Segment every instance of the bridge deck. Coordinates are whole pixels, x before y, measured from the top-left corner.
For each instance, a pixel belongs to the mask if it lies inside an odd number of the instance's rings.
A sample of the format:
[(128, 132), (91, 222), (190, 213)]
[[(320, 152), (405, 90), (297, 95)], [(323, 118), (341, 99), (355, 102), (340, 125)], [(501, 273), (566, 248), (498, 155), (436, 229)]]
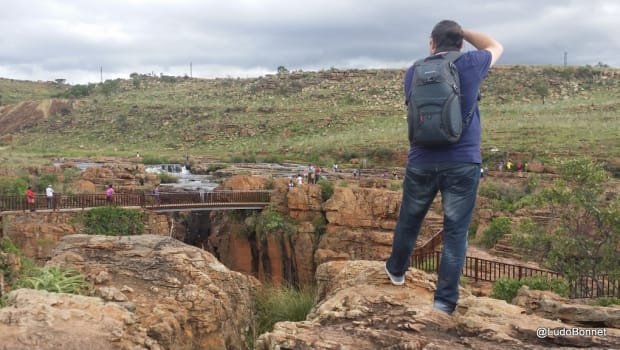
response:
[(190, 210), (194, 211), (205, 210), (262, 209), (270, 203), (270, 191), (213, 191), (209, 192), (186, 192), (162, 193), (158, 195), (139, 193), (122, 193), (114, 194), (112, 198), (106, 198), (105, 194), (86, 194), (68, 195), (56, 193), (50, 201), (43, 195), (36, 195), (34, 203), (28, 203), (25, 196), (0, 196), (0, 212), (14, 212), (34, 210), (45, 210), (58, 211), (94, 208), (103, 206), (138, 207), (158, 212), (165, 212)]

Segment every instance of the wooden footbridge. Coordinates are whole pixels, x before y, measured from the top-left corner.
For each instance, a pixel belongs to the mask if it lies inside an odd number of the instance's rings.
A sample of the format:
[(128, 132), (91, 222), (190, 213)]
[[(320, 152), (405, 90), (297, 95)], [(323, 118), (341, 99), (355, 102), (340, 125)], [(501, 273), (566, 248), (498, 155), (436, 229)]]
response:
[(137, 207), (159, 212), (184, 211), (224, 210), (247, 209), (262, 209), (270, 203), (271, 191), (264, 190), (244, 191), (226, 190), (222, 191), (180, 192), (163, 192), (158, 195), (141, 193), (115, 193), (110, 200), (103, 194), (61, 194), (55, 193), (50, 202), (45, 195), (36, 195), (34, 204), (28, 203), (25, 196), (0, 196), (0, 212), (33, 211), (39, 211), (43, 210), (52, 211), (78, 210), (106, 206), (129, 207)]

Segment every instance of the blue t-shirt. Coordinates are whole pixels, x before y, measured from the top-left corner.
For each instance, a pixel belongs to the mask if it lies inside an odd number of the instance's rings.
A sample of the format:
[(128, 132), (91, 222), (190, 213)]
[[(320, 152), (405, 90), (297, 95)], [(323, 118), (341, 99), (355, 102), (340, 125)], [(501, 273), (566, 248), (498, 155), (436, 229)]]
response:
[[(459, 72), (461, 88), (461, 109), (464, 116), (469, 114), (473, 110), (471, 123), (464, 128), (460, 139), (457, 143), (443, 146), (425, 147), (411, 145), (408, 157), (408, 165), (441, 162), (454, 162), (481, 163), (480, 141), (481, 137), (481, 123), (477, 100), (480, 84), (487, 75), (492, 59), (491, 53), (486, 50), (467, 51), (454, 62)], [(412, 65), (406, 72), (404, 80), (405, 99), (407, 98), (413, 75), (414, 68)]]

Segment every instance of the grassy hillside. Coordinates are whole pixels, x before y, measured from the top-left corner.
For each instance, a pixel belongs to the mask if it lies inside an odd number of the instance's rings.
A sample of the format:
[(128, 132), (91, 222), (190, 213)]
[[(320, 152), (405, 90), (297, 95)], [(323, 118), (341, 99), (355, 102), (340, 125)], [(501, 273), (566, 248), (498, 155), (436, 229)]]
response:
[[(316, 72), (296, 72), (250, 79), (192, 79), (169, 77), (153, 77), (134, 74), (131, 79), (74, 87), (48, 83), (19, 82), (0, 79), (1, 113), (19, 101), (38, 100), (88, 90), (74, 108), (40, 118), (37, 122), (0, 137), (0, 144), (6, 153), (36, 156), (74, 156), (133, 155), (137, 152), (145, 156), (175, 158), (185, 153), (228, 161), (256, 160), (283, 161), (343, 162), (355, 157), (366, 157), (374, 164), (402, 165), (407, 148), (405, 109), (402, 96), (402, 70), (331, 70)], [(620, 156), (620, 119), (619, 115), (620, 71), (601, 68), (572, 67), (500, 66), (493, 69), (482, 87), (483, 151), (485, 158), (500, 154), (524, 153), (543, 160), (570, 155), (588, 154), (597, 158), (616, 159)], [(494, 147), (501, 152), (490, 152)]]

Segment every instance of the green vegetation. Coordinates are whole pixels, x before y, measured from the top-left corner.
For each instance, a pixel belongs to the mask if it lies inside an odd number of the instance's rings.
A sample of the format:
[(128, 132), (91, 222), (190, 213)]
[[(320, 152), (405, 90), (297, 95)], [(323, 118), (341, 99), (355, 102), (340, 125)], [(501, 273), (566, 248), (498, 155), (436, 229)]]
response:
[(175, 176), (165, 172), (159, 174), (160, 183), (164, 184), (169, 183), (177, 183), (179, 180), (179, 178)]
[(537, 204), (551, 211), (551, 216), (557, 219), (557, 225), (551, 230), (537, 229), (530, 224), (523, 229), (518, 240), (521, 247), (539, 257), (547, 268), (563, 273), (571, 281), (582, 275), (597, 281), (601, 275), (609, 275), (614, 279), (620, 275), (620, 255), (617, 250), (620, 245), (620, 196), (608, 197), (604, 191), (611, 186), (609, 176), (601, 164), (585, 158), (560, 161), (558, 168), (560, 177), (554, 181), (553, 185), (544, 189), (536, 197)]
[(90, 283), (86, 281), (85, 276), (77, 271), (67, 270), (63, 270), (57, 267), (44, 267), (34, 269), (27, 275), (20, 278), (14, 285), (14, 289), (21, 288), (26, 288), (40, 290), (45, 290), (49, 292), (77, 294), (85, 295), (89, 293), (91, 289)]
[(494, 246), (504, 235), (511, 233), (512, 229), (512, 220), (508, 217), (499, 217), (493, 219), (487, 229), (483, 233), (482, 241), (481, 242), (485, 247), (490, 248)]
[[(320, 164), (343, 163), (355, 158), (367, 158), (374, 166), (400, 165), (407, 150), (405, 111), (402, 101), (402, 70), (339, 71), (334, 69), (320, 72), (292, 72), (258, 78), (240, 79), (190, 79), (182, 77), (153, 76), (135, 73), (130, 79), (107, 81), (103, 83), (71, 86), (57, 83), (31, 83), (0, 80), (0, 92), (3, 104), (14, 104), (21, 101), (42, 100), (55, 96), (82, 99), (69, 113), (52, 113), (48, 118), (16, 131), (10, 139), (4, 140), (9, 154), (33, 156), (133, 156), (137, 150), (164, 158), (178, 157), (182, 149), (214, 159), (251, 162), (258, 160), (310, 162)], [(610, 69), (602, 67), (561, 67), (499, 66), (494, 68), (482, 87), (481, 108), (484, 120), (483, 153), (495, 146), (503, 152), (518, 152), (531, 155), (530, 159), (548, 159), (581, 153), (597, 157), (620, 157), (617, 141), (620, 127), (615, 121), (620, 103), (616, 97), (620, 91), (620, 79), (609, 74)], [(280, 73), (287, 71), (282, 65)]]
[(253, 320), (253, 326), (250, 332), (248, 348), (253, 348), (254, 341), (259, 335), (273, 330), (274, 323), (285, 321), (297, 322), (305, 320), (311, 309), (314, 303), (316, 292), (315, 288), (300, 289), (290, 286), (283, 286), (279, 287), (267, 286), (258, 291), (257, 296), (257, 312)]
[(594, 304), (598, 306), (605, 306), (616, 305), (620, 305), (620, 298), (616, 297), (606, 297), (602, 298), (598, 298), (594, 300)]
[(293, 224), (289, 218), (282, 215), (272, 204), (253, 217), (254, 227), (250, 231), (255, 233), (259, 241), (260, 240), (264, 240), (267, 235), (277, 232), (288, 234), (290, 234), (294, 232)]
[[(92, 290), (92, 284), (87, 281), (84, 275), (78, 272), (70, 270), (66, 270), (56, 267), (39, 267), (31, 260), (25, 257), (12, 241), (6, 238), (0, 239), (0, 272), (4, 277), (5, 282), (11, 291), (20, 288), (27, 288), (47, 291), (52, 292), (88, 295)], [(0, 307), (6, 307), (8, 292), (0, 297)]]
[(320, 179), (318, 183), (318, 184), (321, 188), (322, 200), (326, 201), (331, 198), (334, 192), (334, 183), (330, 181), (324, 179)]
[(143, 233), (144, 227), (142, 220), (144, 214), (136, 210), (127, 209), (116, 207), (106, 206), (92, 209), (84, 212), (81, 218), (85, 227), (84, 234), (97, 235), (124, 236), (127, 235), (138, 235)]
[(517, 296), (518, 291), (523, 285), (527, 285), (531, 290), (545, 290), (552, 291), (562, 296), (567, 297), (569, 293), (569, 285), (566, 280), (553, 278), (548, 279), (548, 278), (541, 276), (534, 276), (532, 277), (528, 277), (520, 280), (503, 277), (497, 280), (493, 285), (492, 291), (489, 296), (497, 299), (504, 300), (509, 303)]
[(0, 176), (0, 196), (15, 196), (24, 195), (28, 184), (24, 179), (13, 177)]
[(487, 179), (489, 180), (482, 183), (479, 188), (479, 195), (492, 200), (492, 207), (495, 209), (501, 209), (513, 213), (517, 210), (525, 206), (529, 205), (532, 199), (531, 195), (534, 191), (537, 185), (536, 181), (532, 180), (523, 185), (517, 185), (494, 181), (488, 178)]

